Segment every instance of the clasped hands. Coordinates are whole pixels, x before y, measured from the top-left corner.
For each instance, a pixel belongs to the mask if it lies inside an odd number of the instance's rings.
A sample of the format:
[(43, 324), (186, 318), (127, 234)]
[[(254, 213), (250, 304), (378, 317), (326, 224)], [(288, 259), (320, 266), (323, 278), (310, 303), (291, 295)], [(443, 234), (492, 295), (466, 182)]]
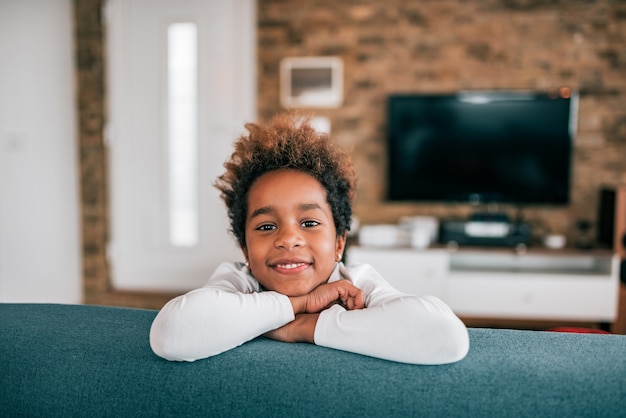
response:
[(362, 290), (355, 286), (348, 280), (340, 280), (330, 283), (324, 283), (320, 285), (307, 294), (299, 296), (293, 296), (289, 297), (291, 303), (294, 310), (295, 320), (281, 327), (264, 334), (266, 337), (285, 342), (307, 342), (314, 343), (314, 336), (315, 328), (320, 312), (336, 304), (343, 306), (346, 310), (355, 310), (364, 308), (364, 298)]

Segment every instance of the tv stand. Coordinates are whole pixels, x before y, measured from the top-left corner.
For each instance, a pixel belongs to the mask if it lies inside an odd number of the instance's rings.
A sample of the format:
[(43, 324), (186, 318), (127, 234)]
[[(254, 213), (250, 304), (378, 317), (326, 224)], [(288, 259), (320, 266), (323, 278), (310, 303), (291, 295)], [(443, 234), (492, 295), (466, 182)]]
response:
[(439, 296), (461, 317), (496, 319), (570, 321), (601, 323), (612, 323), (616, 319), (619, 294), (619, 257), (608, 251), (551, 250), (531, 248), (525, 253), (519, 253), (509, 249), (462, 248), (456, 251), (440, 248), (421, 250), (410, 248), (373, 248), (353, 246), (347, 250), (347, 263), (368, 263), (378, 270), (393, 286), (407, 293)]

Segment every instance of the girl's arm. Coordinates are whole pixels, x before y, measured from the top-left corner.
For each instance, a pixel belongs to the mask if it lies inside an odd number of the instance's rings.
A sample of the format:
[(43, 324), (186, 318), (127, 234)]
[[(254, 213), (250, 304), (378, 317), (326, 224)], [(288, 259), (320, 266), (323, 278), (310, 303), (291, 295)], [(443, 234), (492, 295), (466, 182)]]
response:
[(150, 344), (156, 354), (168, 360), (191, 361), (215, 355), (236, 347), (264, 333), (291, 322), (295, 318), (292, 305), (288, 297), (273, 291), (255, 292), (254, 285), (233, 263), (225, 263), (218, 268), (205, 287), (191, 291), (168, 302), (160, 311), (153, 322), (150, 333)]
[(331, 282), (322, 284), (306, 295), (293, 297), (289, 297), (295, 315), (295, 320), (281, 327), (267, 333), (264, 335), (270, 338), (285, 342), (305, 342), (314, 343), (314, 337), (317, 320), (320, 312), (335, 304), (339, 304), (343, 307), (349, 310), (360, 309), (364, 308), (364, 300), (363, 291), (355, 286), (348, 280), (337, 280)]
[(364, 291), (366, 309), (356, 310), (348, 310), (336, 305), (320, 313), (317, 321), (314, 338), (316, 344), (324, 346), (400, 362), (419, 364), (441, 364), (454, 362), (463, 358), (469, 350), (469, 339), (466, 327), (447, 305), (436, 297), (407, 295), (396, 290), (377, 273), (370, 265), (360, 265), (351, 269), (350, 273), (353, 283)]

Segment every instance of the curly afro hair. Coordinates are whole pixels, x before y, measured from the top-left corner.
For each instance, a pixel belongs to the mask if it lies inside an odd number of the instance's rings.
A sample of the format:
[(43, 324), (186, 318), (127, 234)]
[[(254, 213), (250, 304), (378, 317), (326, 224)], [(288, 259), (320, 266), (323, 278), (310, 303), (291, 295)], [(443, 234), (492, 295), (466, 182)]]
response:
[(245, 229), (248, 206), (248, 193), (254, 182), (265, 173), (280, 169), (294, 169), (310, 175), (319, 181), (326, 191), (328, 203), (331, 209), (338, 237), (349, 231), (352, 212), (351, 204), (355, 194), (356, 186), (355, 173), (349, 156), (335, 147), (326, 134), (318, 133), (310, 124), (310, 119), (301, 117), (291, 113), (276, 115), (266, 126), (250, 123), (245, 125), (249, 133), (238, 138), (234, 145), (235, 149), (229, 160), (224, 163), (225, 173), (218, 177), (214, 185), (219, 190), (227, 208), (233, 234), (242, 249), (246, 246)]

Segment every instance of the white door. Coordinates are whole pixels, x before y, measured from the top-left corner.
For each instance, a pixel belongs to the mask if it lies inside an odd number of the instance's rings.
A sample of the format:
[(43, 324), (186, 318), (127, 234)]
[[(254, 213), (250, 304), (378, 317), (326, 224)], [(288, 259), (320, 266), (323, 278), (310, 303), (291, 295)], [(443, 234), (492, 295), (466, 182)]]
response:
[(108, 115), (107, 139), (110, 159), (111, 234), (109, 251), (113, 284), (116, 289), (162, 291), (182, 291), (202, 285), (220, 262), (244, 259), (228, 231), (229, 226), (224, 205), (212, 183), (223, 170), (223, 162), (231, 153), (233, 140), (244, 131), (243, 123), (253, 121), (256, 115), (255, 0), (108, 0), (105, 9), (107, 35), (108, 81)]

